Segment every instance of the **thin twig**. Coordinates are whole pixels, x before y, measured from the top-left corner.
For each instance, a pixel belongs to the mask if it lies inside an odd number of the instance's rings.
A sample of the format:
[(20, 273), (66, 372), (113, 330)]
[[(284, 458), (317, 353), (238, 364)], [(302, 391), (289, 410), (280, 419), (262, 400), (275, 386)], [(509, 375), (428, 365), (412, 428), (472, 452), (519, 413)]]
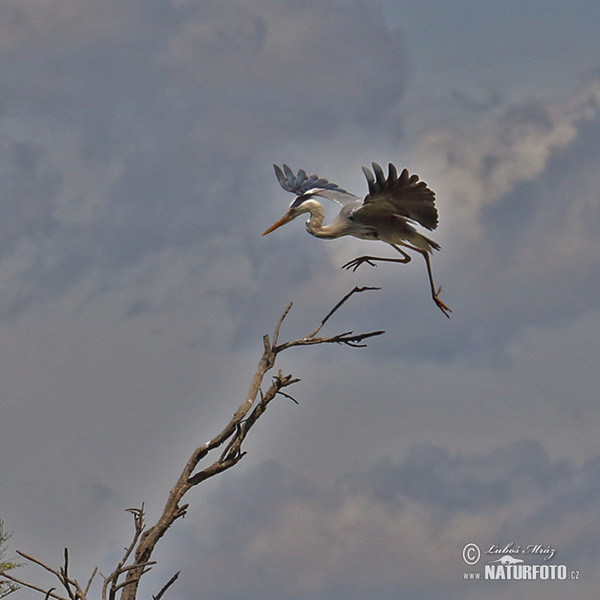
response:
[(350, 297), (356, 293), (361, 293), (367, 291), (378, 290), (382, 288), (378, 287), (372, 287), (368, 286), (360, 287), (356, 286), (341, 299), (329, 312), (314, 331), (307, 337), (309, 339), (314, 337), (323, 327), (331, 317)]
[(52, 592), (57, 588), (50, 588), (46, 593), (44, 599), (45, 600), (49, 600), (49, 597), (50, 599)]
[[(66, 547), (64, 550), (64, 565), (59, 571), (59, 578), (63, 586), (66, 590), (71, 600), (77, 600), (78, 596), (80, 596), (79, 591), (79, 585), (75, 580), (71, 580), (68, 575), (69, 561), (69, 557), (68, 550)], [(74, 590), (70, 588), (75, 588)]]
[(171, 578), (163, 587), (155, 597), (153, 594), (153, 600), (160, 600), (169, 587), (178, 579), (180, 572), (181, 571), (177, 571)]
[(277, 323), (274, 331), (272, 347), (276, 347), (277, 346), (280, 330), (282, 324), (285, 319), (293, 306), (293, 302), (290, 302), (284, 311)]
[(146, 567), (150, 567), (158, 563), (155, 561), (148, 561), (144, 563), (135, 564), (121, 567), (121, 573), (124, 573), (137, 568)]
[[(54, 569), (53, 569), (41, 561), (21, 551), (18, 550), (15, 552), (27, 560), (29, 560), (51, 573), (60, 579), (60, 573)], [(4, 575), (8, 576), (6, 573)]]
[(282, 391), (279, 391), (278, 394), (283, 396), (289, 399), (295, 403), (297, 405), (299, 405), (299, 402), (292, 396)]
[(84, 590), (84, 591), (85, 596), (87, 596), (92, 584), (92, 582), (98, 572), (98, 567), (95, 567), (92, 573)]
[(68, 600), (53, 591), (57, 588), (51, 588), (47, 590), (39, 587), (35, 585), (19, 579), (7, 573), (3, 573), (3, 577), (7, 578), (17, 584), (44, 594), (46, 598), (54, 598), (57, 600)]
[(378, 336), (384, 334), (385, 330), (379, 330), (360, 334), (353, 334), (353, 332), (348, 332), (327, 338), (303, 338), (284, 343), (276, 347), (275, 351), (279, 353), (289, 348), (293, 347), (335, 343), (342, 344), (354, 347), (365, 347), (367, 344), (361, 344), (362, 341), (371, 337)]
[[(141, 576), (145, 574), (151, 570), (151, 567), (146, 568), (142, 568), (144, 565), (132, 565), (124, 570), (131, 571), (140, 569), (140, 575), (131, 579), (127, 579), (115, 587), (114, 590), (115, 594), (119, 590), (134, 583), (139, 582)], [(156, 564), (156, 560), (151, 562), (145, 563), (147, 565), (152, 565)]]

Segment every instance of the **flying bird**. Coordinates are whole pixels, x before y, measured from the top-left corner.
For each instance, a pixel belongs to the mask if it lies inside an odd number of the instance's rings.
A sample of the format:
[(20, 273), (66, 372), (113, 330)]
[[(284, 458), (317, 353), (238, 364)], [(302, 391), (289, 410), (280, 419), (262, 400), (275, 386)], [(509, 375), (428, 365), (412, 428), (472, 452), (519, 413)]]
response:
[[(440, 250), (440, 245), (417, 231), (412, 224), (418, 224), (431, 231), (438, 227), (438, 214), (435, 204), (435, 194), (416, 174), (410, 175), (405, 168), (398, 177), (397, 168), (390, 162), (387, 177), (378, 163), (372, 163), (373, 172), (362, 166), (368, 185), (368, 193), (363, 199), (316, 175), (309, 175), (301, 168), (296, 175), (288, 165), (283, 165), (283, 171), (278, 165), (273, 165), (278, 180), (283, 189), (296, 195), (284, 216), (262, 234), (266, 235), (304, 213), (310, 213), (306, 225), (307, 232), (318, 238), (333, 239), (348, 235), (367, 240), (384, 241), (401, 254), (403, 258), (388, 258), (369, 256), (361, 256), (343, 265), (342, 268), (356, 270), (363, 262), (375, 267), (377, 261), (408, 263), (412, 257), (400, 247), (409, 249), (422, 255), (426, 263), (432, 298), (445, 316), (449, 318), (451, 310), (439, 297), (441, 287), (436, 290), (431, 269), (430, 255), (435, 250)], [(324, 198), (334, 201), (342, 206), (338, 216), (329, 224), (323, 225), (325, 215), (322, 204), (315, 197)]]

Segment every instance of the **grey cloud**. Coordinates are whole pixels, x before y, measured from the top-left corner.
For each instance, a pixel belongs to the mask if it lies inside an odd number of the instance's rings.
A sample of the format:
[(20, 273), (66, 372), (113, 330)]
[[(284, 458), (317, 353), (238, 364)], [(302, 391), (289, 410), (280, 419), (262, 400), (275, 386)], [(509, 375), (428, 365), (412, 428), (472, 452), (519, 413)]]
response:
[[(195, 537), (182, 539), (171, 548), (174, 563), (195, 564), (199, 571), (183, 582), (189, 592), (202, 584), (208, 597), (233, 598), (242, 580), (247, 597), (258, 597), (276, 588), (280, 598), (405, 597), (436, 596), (442, 584), (449, 598), (463, 598), (467, 588), (460, 585), (460, 551), (467, 542), (476, 541), (482, 546), (512, 542), (516, 544), (542, 543), (556, 546), (561, 563), (578, 564), (581, 570), (589, 569), (600, 549), (600, 536), (597, 529), (588, 531), (583, 552), (573, 540), (563, 535), (565, 526), (579, 530), (598, 515), (597, 457), (579, 467), (566, 461), (552, 459), (537, 441), (524, 441), (483, 453), (456, 454), (441, 446), (421, 445), (412, 447), (402, 460), (383, 459), (365, 470), (355, 471), (334, 485), (316, 487), (292, 480), (275, 461), (266, 463), (228, 481), (222, 480), (208, 496), (208, 513), (198, 521), (192, 516)], [(427, 564), (428, 580), (423, 579), (423, 571), (414, 567)], [(457, 570), (455, 583), (451, 583), (452, 569)]]
[(491, 451), (488, 456), (468, 456), (452, 455), (439, 446), (423, 445), (412, 447), (402, 463), (394, 463), (388, 458), (381, 459), (369, 472), (366, 483), (380, 502), (393, 503), (404, 498), (425, 504), (437, 511), (443, 511), (443, 515), (448, 521), (453, 514), (464, 512), (473, 515), (509, 505), (519, 496), (533, 489), (542, 494), (549, 490), (562, 490), (572, 482), (573, 475), (572, 470), (564, 461), (552, 461), (539, 443), (532, 441), (521, 441), (509, 447)]
[(4, 175), (0, 179), (0, 210), (5, 215), (0, 226), (0, 255), (14, 247), (22, 237), (38, 240), (50, 237), (58, 225), (53, 215), (52, 203), (62, 184), (60, 174), (44, 161), (43, 152), (32, 143), (9, 140), (4, 145), (5, 162), (3, 167)]
[[(455, 348), (455, 326), (459, 327), (466, 348), (486, 347), (493, 361), (502, 356), (506, 342), (517, 333), (523, 322), (536, 323), (549, 322), (557, 318), (573, 318), (594, 309), (600, 247), (592, 231), (600, 218), (596, 190), (599, 184), (596, 165), (600, 149), (595, 135), (600, 117), (597, 83), (594, 79), (569, 99), (553, 105), (535, 103), (507, 106), (500, 115), (479, 126), (476, 134), (436, 130), (425, 137), (421, 149), (427, 162), (432, 184), (437, 192), (441, 215), (440, 240), (444, 255), (435, 260), (438, 281), (445, 285), (446, 302), (456, 307), (453, 324), (446, 330), (448, 344)], [(438, 338), (438, 347), (445, 347), (444, 338)]]
[[(2, 9), (18, 21), (18, 30), (38, 32), (28, 53), (24, 35), (10, 42), (23, 53), (15, 55), (9, 45), (0, 56), (0, 70), (12, 80), (0, 126), (9, 134), (2, 150), (4, 201), (19, 204), (10, 214), (1, 248), (5, 270), (23, 268), (14, 261), (14, 250), (26, 239), (36, 256), (22, 274), (28, 291), (13, 290), (10, 310), (18, 310), (38, 298), (63, 292), (89, 275), (108, 285), (107, 276), (168, 248), (200, 248), (219, 231), (246, 240), (258, 236), (264, 225), (255, 208), (264, 202), (265, 177), (272, 181), (269, 162), (293, 138), (331, 138), (347, 123), (371, 129), (391, 115), (404, 87), (406, 67), (400, 36), (387, 32), (374, 13), (359, 3), (345, 8), (332, 2), (303, 4), (268, 2), (253, 5), (210, 3), (167, 4), (157, 11), (140, 3), (129, 7), (110, 3), (100, 12), (89, 3), (77, 4), (63, 0), (55, 13), (47, 16), (41, 2), (22, 10), (11, 4)], [(78, 32), (96, 21), (99, 29), (88, 41)], [(361, 39), (360, 45), (346, 43), (351, 38)]]
[(506, 482), (501, 480), (484, 480), (481, 476), (477, 477), (471, 468), (462, 469), (461, 461), (449, 456), (440, 448), (432, 446), (420, 446), (412, 449), (403, 464), (394, 465), (387, 459), (383, 459), (370, 471), (369, 484), (377, 499), (384, 502), (397, 501), (404, 497), (417, 502), (422, 502), (441, 510), (446, 514), (458, 511), (467, 511), (473, 515), (481, 510), (507, 502), (508, 492)]
[(497, 89), (492, 89), (486, 92), (483, 98), (478, 97), (475, 95), (470, 95), (460, 90), (455, 90), (452, 92), (452, 96), (460, 106), (464, 108), (471, 113), (476, 112), (485, 112), (490, 110), (490, 109), (501, 105), (504, 99), (502, 93)]
[(598, 118), (598, 104), (599, 84), (593, 79), (581, 91), (565, 102), (553, 105), (544, 105), (537, 103), (510, 105), (487, 126), (481, 126), (475, 134), (456, 131), (436, 129), (422, 139), (421, 151), (430, 159), (433, 172), (438, 171), (441, 185), (452, 203), (454, 214), (465, 219), (465, 234), (471, 236), (480, 234), (479, 217), (481, 209), (497, 202), (512, 190), (515, 184), (534, 181), (542, 178), (550, 158), (562, 150), (571, 148), (583, 134), (586, 128)]

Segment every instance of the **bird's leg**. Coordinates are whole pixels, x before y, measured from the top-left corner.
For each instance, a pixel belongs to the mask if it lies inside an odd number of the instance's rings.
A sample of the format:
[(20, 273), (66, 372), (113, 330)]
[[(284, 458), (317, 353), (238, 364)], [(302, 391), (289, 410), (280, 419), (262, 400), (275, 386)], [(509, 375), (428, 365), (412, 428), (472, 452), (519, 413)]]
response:
[[(428, 252), (414, 246), (401, 242), (402, 245), (422, 254), (426, 262), (428, 275), (432, 297), (436, 304), (447, 318), (451, 318), (449, 313), (453, 311), (438, 297), (441, 291), (441, 286), (436, 290), (433, 278), (429, 254)], [(407, 254), (401, 250), (396, 245), (392, 244), (393, 247), (404, 255)]]
[(403, 259), (386, 258), (382, 257), (364, 256), (356, 258), (343, 265), (341, 268), (346, 269), (352, 269), (354, 272), (361, 264), (366, 263), (376, 268), (377, 264), (373, 261), (393, 262), (406, 264), (411, 261), (411, 257), (398, 247), (394, 246), (395, 249), (403, 255)]
[(452, 311), (439, 297), (442, 288), (441, 286), (436, 290), (434, 285), (431, 267), (429, 254), (426, 252), (421, 252), (426, 262), (427, 266), (428, 274), (432, 296), (433, 300), (447, 318), (450, 318), (450, 314)]
[[(435, 303), (448, 319), (452, 311), (439, 297), (441, 290), (441, 286), (436, 290), (433, 278), (429, 254), (428, 252), (410, 244), (400, 242), (400, 244), (422, 255), (426, 262), (428, 275), (432, 297)], [(377, 266), (374, 261), (383, 262), (393, 262), (406, 264), (411, 261), (411, 256), (406, 253), (397, 244), (389, 244), (404, 257), (398, 259), (368, 256), (357, 257), (340, 268), (356, 270), (361, 264), (366, 263), (372, 266)]]

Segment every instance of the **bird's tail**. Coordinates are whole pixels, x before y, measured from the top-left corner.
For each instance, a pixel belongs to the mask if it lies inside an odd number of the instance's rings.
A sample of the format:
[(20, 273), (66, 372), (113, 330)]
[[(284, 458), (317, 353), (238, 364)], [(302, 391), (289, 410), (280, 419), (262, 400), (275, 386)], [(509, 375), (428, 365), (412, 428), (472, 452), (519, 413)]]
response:
[(438, 243), (423, 235), (415, 231), (410, 240), (415, 246), (421, 249), (426, 252), (433, 253), (433, 250), (440, 251), (441, 247)]

